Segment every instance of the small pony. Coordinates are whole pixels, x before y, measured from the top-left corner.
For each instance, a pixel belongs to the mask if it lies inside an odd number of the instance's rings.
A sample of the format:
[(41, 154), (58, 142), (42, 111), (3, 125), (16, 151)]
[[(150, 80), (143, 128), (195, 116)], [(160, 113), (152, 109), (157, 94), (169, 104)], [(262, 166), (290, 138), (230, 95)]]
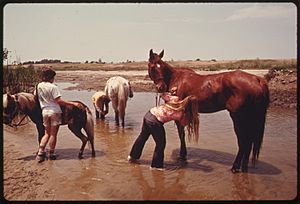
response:
[[(22, 92), (13, 95), (7, 94), (3, 94), (3, 123), (9, 125), (13, 126), (12, 123), (13, 119), (20, 113), (28, 115), (31, 120), (35, 123), (38, 131), (38, 142), (40, 142), (45, 132), (45, 128), (43, 124), (42, 111), (34, 94)], [(82, 159), (83, 152), (88, 140), (90, 142), (92, 150), (92, 156), (95, 157), (94, 140), (94, 123), (93, 119), (92, 114), (88, 107), (80, 101), (75, 101), (81, 104), (80, 108), (68, 105), (66, 106), (60, 106), (62, 111), (62, 126), (67, 124), (69, 129), (83, 142), (78, 155), (78, 158)], [(81, 129), (84, 129), (87, 135), (86, 137), (81, 131)]]
[(119, 116), (121, 119), (123, 128), (125, 124), (124, 120), (125, 116), (125, 111), (128, 98), (128, 97), (132, 98), (133, 96), (133, 92), (129, 81), (126, 79), (122, 77), (118, 76), (114, 77), (111, 77), (106, 83), (105, 90), (104, 90), (106, 97), (107, 95), (112, 102), (112, 106), (115, 112), (115, 120), (117, 125), (119, 125)]
[(110, 100), (108, 96), (106, 96), (105, 92), (101, 91), (97, 91), (92, 97), (92, 102), (94, 106), (95, 110), (96, 119), (99, 119), (99, 114), (100, 112), (100, 117), (102, 120), (104, 119), (106, 114), (108, 113), (109, 109), (109, 104)]

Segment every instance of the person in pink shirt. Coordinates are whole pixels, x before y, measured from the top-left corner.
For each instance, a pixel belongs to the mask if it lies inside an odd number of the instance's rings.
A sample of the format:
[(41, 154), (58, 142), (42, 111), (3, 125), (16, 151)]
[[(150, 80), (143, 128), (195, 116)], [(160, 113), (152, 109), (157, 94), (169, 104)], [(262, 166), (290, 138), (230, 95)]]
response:
[(188, 126), (189, 137), (192, 133), (194, 135), (197, 142), (198, 138), (199, 119), (198, 116), (198, 102), (194, 96), (188, 96), (182, 100), (180, 100), (176, 93), (177, 88), (175, 87), (171, 89), (171, 93), (167, 92), (160, 94), (166, 103), (152, 108), (144, 115), (142, 129), (139, 135), (135, 141), (128, 157), (128, 161), (135, 163), (140, 157), (142, 153), (143, 148), (150, 135), (152, 135), (156, 145), (153, 155), (151, 166), (153, 168), (163, 169), (164, 155), (164, 151), (166, 143), (166, 138), (165, 134), (164, 123), (174, 120), (175, 121), (179, 121), (182, 126)]

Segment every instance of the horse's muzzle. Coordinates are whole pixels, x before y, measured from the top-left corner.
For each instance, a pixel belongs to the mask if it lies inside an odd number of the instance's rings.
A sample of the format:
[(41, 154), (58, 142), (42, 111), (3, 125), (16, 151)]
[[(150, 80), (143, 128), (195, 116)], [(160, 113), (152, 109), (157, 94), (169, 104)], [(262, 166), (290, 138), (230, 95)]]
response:
[(8, 117), (3, 117), (3, 123), (7, 125), (11, 123), (12, 121), (13, 120)]
[(156, 88), (159, 93), (165, 92), (166, 90), (166, 86), (163, 84), (158, 84), (157, 83)]

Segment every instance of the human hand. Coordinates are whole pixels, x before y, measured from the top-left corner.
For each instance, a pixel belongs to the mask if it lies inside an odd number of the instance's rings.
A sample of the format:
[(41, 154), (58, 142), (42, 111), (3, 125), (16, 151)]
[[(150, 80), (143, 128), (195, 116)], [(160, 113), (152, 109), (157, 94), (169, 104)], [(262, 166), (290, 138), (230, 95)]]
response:
[(170, 91), (171, 95), (173, 95), (173, 96), (177, 94), (177, 87), (172, 87)]
[(78, 102), (72, 102), (75, 107), (80, 108), (82, 107), (82, 104)]

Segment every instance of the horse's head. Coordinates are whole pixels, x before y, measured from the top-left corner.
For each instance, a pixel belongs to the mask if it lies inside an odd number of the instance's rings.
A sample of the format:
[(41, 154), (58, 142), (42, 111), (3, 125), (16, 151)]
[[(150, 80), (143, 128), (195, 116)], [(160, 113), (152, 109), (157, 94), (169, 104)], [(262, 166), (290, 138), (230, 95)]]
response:
[(164, 54), (164, 50), (162, 50), (160, 54), (153, 53), (152, 48), (150, 51), (148, 65), (148, 72), (149, 76), (154, 83), (155, 83), (157, 91), (159, 92), (163, 92), (167, 91), (167, 86), (166, 82), (164, 69), (166, 65), (165, 64), (162, 60), (161, 60)]
[(18, 109), (17, 100), (18, 100), (17, 95), (3, 94), (3, 123), (6, 124), (10, 124), (14, 118), (17, 114), (18, 113)]
[(92, 100), (94, 106), (99, 113), (100, 111), (100, 115), (103, 120), (105, 116), (108, 112), (108, 106), (110, 105), (108, 105), (110, 101), (109, 97), (102, 91), (99, 91), (97, 92), (93, 95)]

